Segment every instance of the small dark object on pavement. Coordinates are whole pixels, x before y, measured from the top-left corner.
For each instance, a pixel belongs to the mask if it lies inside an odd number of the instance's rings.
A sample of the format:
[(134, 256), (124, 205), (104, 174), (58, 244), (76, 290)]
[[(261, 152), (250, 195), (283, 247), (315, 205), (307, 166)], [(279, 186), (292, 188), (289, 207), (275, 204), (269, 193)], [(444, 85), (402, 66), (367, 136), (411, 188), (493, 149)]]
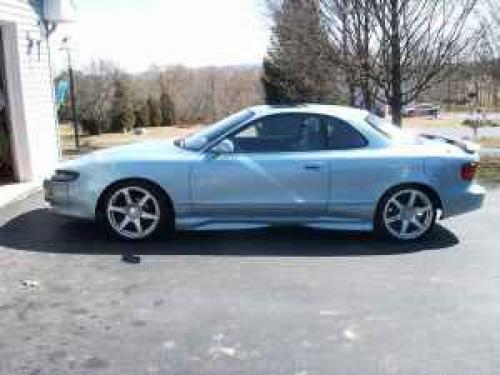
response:
[(123, 253), (122, 256), (122, 261), (128, 263), (133, 264), (137, 264), (141, 262), (141, 258), (131, 253)]
[(29, 288), (34, 288), (39, 286), (40, 285), (38, 281), (32, 280), (22, 280), (22, 285)]

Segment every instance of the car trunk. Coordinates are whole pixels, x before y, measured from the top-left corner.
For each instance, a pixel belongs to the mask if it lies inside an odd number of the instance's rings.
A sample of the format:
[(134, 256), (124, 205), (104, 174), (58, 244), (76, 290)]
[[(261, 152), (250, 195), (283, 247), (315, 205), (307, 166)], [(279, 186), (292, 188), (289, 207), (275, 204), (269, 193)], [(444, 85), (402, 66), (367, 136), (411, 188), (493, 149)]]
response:
[(430, 134), (419, 134), (419, 137), (431, 142), (436, 143), (444, 144), (453, 146), (459, 149), (468, 154), (473, 155), (479, 153), (480, 146), (472, 142), (464, 140), (456, 140), (442, 136)]

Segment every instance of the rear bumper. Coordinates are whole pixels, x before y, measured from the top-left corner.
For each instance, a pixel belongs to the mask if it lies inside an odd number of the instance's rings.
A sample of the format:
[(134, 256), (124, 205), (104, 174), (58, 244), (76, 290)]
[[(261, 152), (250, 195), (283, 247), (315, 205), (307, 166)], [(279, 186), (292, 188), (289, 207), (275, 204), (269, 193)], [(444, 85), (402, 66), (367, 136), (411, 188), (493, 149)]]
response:
[(443, 218), (446, 218), (467, 213), (481, 208), (485, 199), (486, 191), (483, 187), (476, 183), (469, 185), (466, 190), (453, 191), (453, 193), (443, 197)]

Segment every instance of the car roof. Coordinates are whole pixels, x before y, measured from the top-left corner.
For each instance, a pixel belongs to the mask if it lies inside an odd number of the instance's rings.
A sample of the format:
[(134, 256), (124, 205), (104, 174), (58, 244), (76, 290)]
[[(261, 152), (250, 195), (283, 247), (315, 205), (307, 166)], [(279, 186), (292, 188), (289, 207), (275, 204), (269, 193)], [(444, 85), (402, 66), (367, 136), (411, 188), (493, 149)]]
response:
[(346, 106), (329, 105), (319, 104), (297, 104), (293, 105), (262, 105), (249, 108), (259, 117), (267, 115), (291, 113), (302, 113), (322, 115), (333, 116), (348, 121), (357, 121), (364, 120), (369, 115), (368, 111)]

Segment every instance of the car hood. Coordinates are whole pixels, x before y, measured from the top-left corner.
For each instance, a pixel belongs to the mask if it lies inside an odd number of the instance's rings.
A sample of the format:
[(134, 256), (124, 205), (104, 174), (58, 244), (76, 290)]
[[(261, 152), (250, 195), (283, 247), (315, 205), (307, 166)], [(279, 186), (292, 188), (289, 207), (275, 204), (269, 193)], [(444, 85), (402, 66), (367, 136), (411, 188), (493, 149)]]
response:
[(71, 160), (61, 163), (59, 168), (64, 169), (77, 169), (85, 165), (97, 163), (120, 162), (132, 161), (137, 162), (152, 160), (160, 160), (164, 161), (173, 160), (185, 160), (194, 157), (195, 153), (175, 146), (171, 139), (166, 141), (148, 141), (110, 148), (93, 152), (76, 159)]

